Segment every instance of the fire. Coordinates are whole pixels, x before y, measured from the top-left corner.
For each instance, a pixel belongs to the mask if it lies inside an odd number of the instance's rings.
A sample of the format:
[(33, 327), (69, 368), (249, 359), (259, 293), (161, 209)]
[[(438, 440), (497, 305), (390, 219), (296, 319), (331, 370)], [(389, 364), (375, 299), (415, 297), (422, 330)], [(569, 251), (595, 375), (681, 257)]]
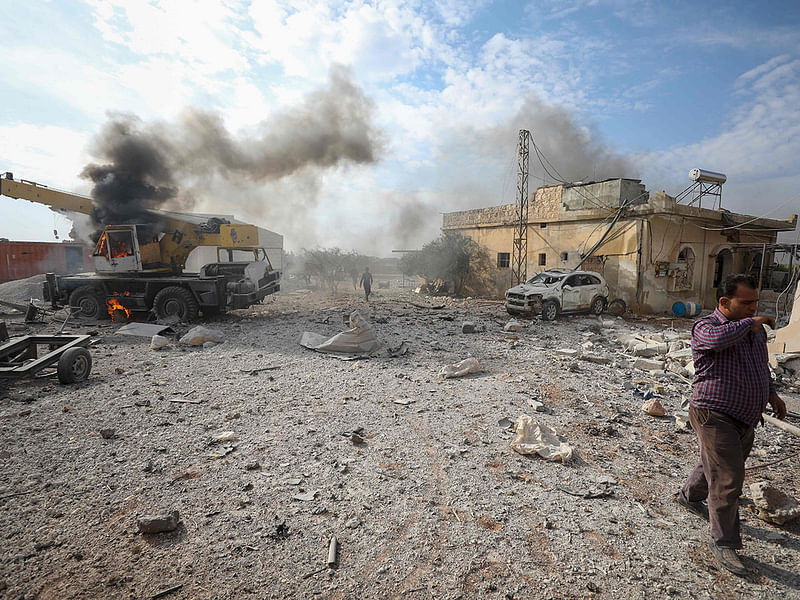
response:
[[(111, 317), (113, 322), (127, 322), (130, 317), (131, 311), (125, 307), (115, 298), (110, 298), (107, 302), (108, 308), (108, 312)], [(125, 295), (130, 295), (127, 291)]]
[(111, 246), (111, 254), (112, 258), (117, 258), (124, 257), (132, 255), (128, 250), (127, 246), (123, 240), (119, 240), (113, 242)]

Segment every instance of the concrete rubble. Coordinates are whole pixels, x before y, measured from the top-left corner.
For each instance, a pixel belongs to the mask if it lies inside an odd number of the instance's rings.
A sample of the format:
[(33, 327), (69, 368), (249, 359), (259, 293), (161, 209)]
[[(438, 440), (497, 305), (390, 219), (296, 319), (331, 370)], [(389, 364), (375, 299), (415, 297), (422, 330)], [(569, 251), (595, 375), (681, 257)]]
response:
[[(118, 325), (108, 322), (68, 324), (70, 331), (93, 333), (93, 373), (86, 382), (68, 387), (49, 379), (12, 382), (0, 392), (0, 596), (12, 598), (148, 598), (181, 584), (175, 598), (447, 598), (469, 600), (488, 598), (759, 598), (786, 600), (800, 589), (797, 520), (778, 525), (757, 518), (752, 482), (765, 481), (789, 496), (798, 497), (800, 438), (771, 426), (759, 427), (748, 468), (742, 514), (746, 560), (757, 561), (762, 575), (739, 580), (717, 569), (706, 545), (707, 525), (679, 507), (672, 498), (696, 460), (696, 441), (684, 426), (691, 379), (690, 320), (577, 315), (550, 322), (527, 318), (521, 331), (504, 331), (509, 318), (500, 303), (443, 297), (424, 302), (409, 291), (383, 290), (369, 301), (340, 287), (338, 296), (316, 291), (278, 294), (267, 303), (216, 318), (203, 326), (223, 334), (224, 342), (211, 349), (174, 343), (151, 351), (151, 338), (117, 335)], [(302, 332), (314, 331), (326, 341), (342, 333), (343, 318), (357, 309), (381, 345), (359, 360), (337, 360), (297, 345)], [(800, 411), (790, 361), (782, 373), (775, 369), (778, 390), (793, 410)], [(671, 418), (652, 418), (640, 408), (655, 397)], [(167, 339), (181, 339), (191, 327), (176, 323)], [(440, 376), (444, 364), (467, 374), (459, 378)], [(331, 538), (337, 538), (336, 562), (328, 565)], [(17, 336), (26, 326), (12, 321), (8, 331)], [(55, 332), (60, 322), (38, 326)]]
[(759, 517), (768, 522), (780, 525), (790, 522), (800, 517), (800, 504), (797, 500), (766, 481), (751, 483), (750, 488), (753, 501), (758, 512)]

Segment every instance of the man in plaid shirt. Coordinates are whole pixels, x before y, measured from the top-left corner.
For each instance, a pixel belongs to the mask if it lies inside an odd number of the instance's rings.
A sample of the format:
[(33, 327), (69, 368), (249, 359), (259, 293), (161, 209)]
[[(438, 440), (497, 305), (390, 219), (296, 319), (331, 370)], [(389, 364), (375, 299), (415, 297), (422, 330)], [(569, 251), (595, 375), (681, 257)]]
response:
[(708, 518), (711, 538), (710, 547), (717, 562), (727, 570), (738, 575), (744, 575), (748, 572), (735, 551), (742, 548), (737, 500), (742, 492), (746, 460), (752, 447), (755, 429), (768, 402), (780, 420), (786, 416), (786, 406), (775, 392), (770, 376), (764, 324), (774, 328), (774, 318), (766, 316), (755, 316), (759, 295), (752, 277), (744, 275), (730, 275), (722, 282), (718, 307), (712, 314), (696, 321), (692, 329), (692, 346), (695, 370), (689, 417), (700, 445), (700, 458), (677, 497), (678, 503), (692, 512)]

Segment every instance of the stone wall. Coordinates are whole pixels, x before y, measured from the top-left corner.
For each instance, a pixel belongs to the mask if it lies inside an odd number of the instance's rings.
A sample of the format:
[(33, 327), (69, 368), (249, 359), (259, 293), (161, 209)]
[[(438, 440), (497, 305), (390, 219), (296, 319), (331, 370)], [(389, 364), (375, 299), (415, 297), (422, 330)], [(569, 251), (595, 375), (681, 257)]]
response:
[(529, 206), (529, 221), (543, 221), (550, 222), (558, 220), (564, 186), (562, 185), (541, 187), (536, 190)]
[(508, 204), (499, 206), (455, 212), (443, 213), (443, 229), (471, 227), (482, 225), (496, 225), (513, 224), (516, 220), (516, 204)]

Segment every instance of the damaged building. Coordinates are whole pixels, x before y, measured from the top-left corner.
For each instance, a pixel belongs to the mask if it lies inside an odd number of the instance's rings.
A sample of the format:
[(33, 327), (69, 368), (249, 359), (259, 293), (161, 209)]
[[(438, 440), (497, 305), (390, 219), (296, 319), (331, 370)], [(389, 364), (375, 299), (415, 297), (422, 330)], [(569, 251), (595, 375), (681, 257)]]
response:
[[(791, 265), (798, 256), (796, 246), (777, 243), (778, 233), (795, 230), (797, 223), (797, 214), (787, 219), (772, 219), (731, 212), (720, 207), (702, 208), (702, 201), (685, 203), (661, 191), (650, 194), (640, 180), (618, 178), (595, 182), (541, 186), (531, 195), (528, 208), (526, 266), (528, 276), (550, 268), (571, 269), (582, 263), (581, 268), (601, 273), (609, 284), (612, 298), (621, 298), (633, 310), (641, 313), (669, 311), (675, 302), (695, 302), (707, 309), (716, 305), (716, 289), (722, 279), (730, 273), (745, 272), (754, 275), (764, 289), (781, 289), (789, 282), (789, 271), (776, 268), (776, 256), (787, 257)], [(447, 213), (443, 215), (442, 232), (461, 232), (486, 248), (500, 270), (507, 269), (510, 287), (513, 248), (518, 219), (518, 204)]]

